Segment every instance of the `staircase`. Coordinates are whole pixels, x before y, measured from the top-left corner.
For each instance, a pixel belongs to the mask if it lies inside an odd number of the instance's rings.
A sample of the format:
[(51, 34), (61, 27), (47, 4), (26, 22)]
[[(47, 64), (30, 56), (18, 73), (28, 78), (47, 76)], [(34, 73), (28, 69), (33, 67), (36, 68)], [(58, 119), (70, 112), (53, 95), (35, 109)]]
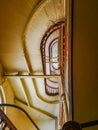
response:
[(0, 108), (0, 130), (2, 129), (3, 130), (17, 130), (17, 129), (14, 125), (5, 114)]

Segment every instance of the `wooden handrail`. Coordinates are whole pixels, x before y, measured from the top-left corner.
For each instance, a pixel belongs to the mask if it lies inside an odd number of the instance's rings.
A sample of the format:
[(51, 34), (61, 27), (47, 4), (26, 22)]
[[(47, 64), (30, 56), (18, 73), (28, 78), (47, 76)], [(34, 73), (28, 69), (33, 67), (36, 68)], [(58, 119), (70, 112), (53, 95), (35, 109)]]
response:
[(11, 130), (17, 130), (17, 129), (14, 125), (5, 114), (0, 108), (0, 119), (1, 119), (0, 123), (3, 123), (4, 125), (2, 129), (3, 130), (7, 129), (6, 128), (6, 127), (10, 129)]
[(98, 120), (94, 120), (96, 121), (92, 121), (80, 124), (82, 128), (84, 128), (92, 126), (98, 125)]

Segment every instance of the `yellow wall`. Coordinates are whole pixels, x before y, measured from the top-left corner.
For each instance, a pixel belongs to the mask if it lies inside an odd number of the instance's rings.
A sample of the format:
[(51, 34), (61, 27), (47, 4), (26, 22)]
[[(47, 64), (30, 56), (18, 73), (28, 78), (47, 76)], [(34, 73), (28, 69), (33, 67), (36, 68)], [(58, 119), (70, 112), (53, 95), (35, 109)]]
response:
[[(94, 120), (98, 120), (98, 0), (74, 0), (74, 6), (73, 29), (73, 90), (74, 116), (74, 120), (75, 120), (81, 123)], [(94, 127), (89, 128), (89, 130), (97, 130), (98, 128), (98, 126)]]

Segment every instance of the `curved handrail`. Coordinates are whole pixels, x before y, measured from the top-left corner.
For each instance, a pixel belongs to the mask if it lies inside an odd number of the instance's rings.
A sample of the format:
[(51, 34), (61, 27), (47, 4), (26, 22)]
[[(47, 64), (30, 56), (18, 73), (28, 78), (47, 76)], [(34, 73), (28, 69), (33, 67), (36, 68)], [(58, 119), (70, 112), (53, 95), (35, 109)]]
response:
[(12, 104), (0, 104), (0, 106), (12, 107), (20, 110), (25, 114), (32, 123), (37, 129), (38, 130), (40, 130), (38, 126), (36, 124), (31, 118), (27, 112), (22, 108), (16, 105)]
[(82, 128), (85, 128), (93, 126), (98, 125), (98, 120), (93, 120), (95, 121), (86, 122), (81, 124), (75, 121), (71, 121), (65, 122), (62, 128), (62, 130), (66, 130), (64, 129), (69, 130), (71, 127), (71, 129), (76, 130), (82, 130)]
[(17, 129), (13, 123), (11, 121), (6, 115), (3, 111), (3, 110), (0, 109), (0, 129), (5, 130), (7, 128), (9, 128), (11, 130), (17, 130)]
[(80, 124), (81, 127), (84, 128), (92, 126), (98, 125), (98, 120), (94, 120), (96, 121), (92, 121)]

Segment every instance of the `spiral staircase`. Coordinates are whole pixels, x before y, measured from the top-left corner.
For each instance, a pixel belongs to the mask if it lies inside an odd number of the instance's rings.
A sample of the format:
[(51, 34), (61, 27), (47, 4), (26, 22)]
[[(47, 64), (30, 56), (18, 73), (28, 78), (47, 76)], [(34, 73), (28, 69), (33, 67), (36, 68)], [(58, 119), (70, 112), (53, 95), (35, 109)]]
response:
[(69, 18), (66, 11), (69, 3), (65, 0), (10, 0), (12, 1), (5, 0), (1, 0), (0, 7), (0, 18), (1, 16), (0, 25), (1, 29), (0, 30), (0, 35), (1, 39), (0, 44), (0, 101), (0, 126), (2, 130), (8, 130), (6, 129), (14, 130), (18, 129), (19, 130), (56, 130), (61, 129), (63, 124), (71, 117), (69, 113), (70, 109), (69, 96), (70, 95), (68, 86), (70, 82), (68, 79), (68, 44), (70, 41), (68, 32), (69, 28)]

